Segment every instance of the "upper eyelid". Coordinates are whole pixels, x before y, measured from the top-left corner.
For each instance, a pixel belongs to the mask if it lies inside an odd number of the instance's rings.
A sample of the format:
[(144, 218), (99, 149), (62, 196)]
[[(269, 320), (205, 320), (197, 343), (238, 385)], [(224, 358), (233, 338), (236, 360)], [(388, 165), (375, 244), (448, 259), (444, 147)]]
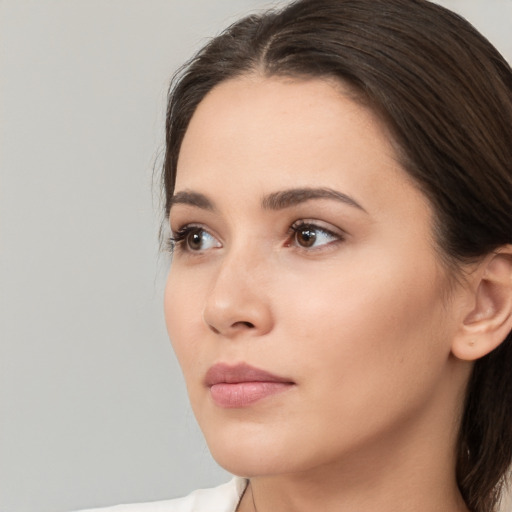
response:
[[(171, 235), (188, 229), (192, 229), (196, 228), (201, 229), (205, 231), (218, 239), (218, 237), (213, 229), (209, 227), (206, 223), (199, 221), (187, 221), (173, 222), (171, 218), (170, 227)], [(173, 224), (176, 226), (173, 228)]]
[(292, 223), (290, 227), (294, 230), (303, 226), (311, 226), (316, 228), (327, 233), (329, 233), (335, 236), (343, 237), (347, 236), (348, 233), (344, 230), (336, 226), (329, 222), (323, 221), (316, 219), (300, 219)]
[(201, 223), (191, 222), (187, 222), (183, 223), (180, 223), (176, 229), (172, 229), (172, 222), (171, 225), (171, 233), (173, 234), (178, 233), (187, 229), (200, 228), (206, 230), (204, 231), (208, 231)]
[[(288, 230), (298, 228), (302, 226), (310, 226), (318, 228), (320, 230), (339, 236), (343, 236), (348, 235), (346, 231), (326, 221), (322, 221), (318, 219), (305, 218), (301, 218), (292, 222), (289, 226)], [(202, 222), (190, 221), (192, 222), (184, 222), (178, 224), (177, 228), (173, 229), (171, 221), (170, 230), (172, 235), (180, 232), (186, 229), (200, 228), (216, 238), (220, 237), (210, 228)]]
[[(345, 231), (329, 222), (325, 221), (322, 221), (318, 219), (301, 218), (292, 222), (289, 226), (292, 228), (301, 226), (305, 225), (309, 226), (313, 226), (326, 231), (336, 233), (337, 230), (341, 233), (345, 233)], [(214, 236), (211, 229), (201, 222), (196, 222), (192, 221), (188, 222), (179, 223), (177, 228), (175, 229), (172, 228), (172, 221), (170, 227), (172, 234), (183, 230), (187, 228), (199, 228), (203, 229)]]

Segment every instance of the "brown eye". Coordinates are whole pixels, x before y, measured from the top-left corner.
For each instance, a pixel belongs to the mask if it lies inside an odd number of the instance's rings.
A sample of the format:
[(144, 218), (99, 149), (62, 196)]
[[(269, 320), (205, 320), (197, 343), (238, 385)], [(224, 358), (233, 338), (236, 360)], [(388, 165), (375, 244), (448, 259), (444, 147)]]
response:
[(203, 239), (203, 235), (205, 232), (201, 228), (197, 228), (190, 231), (186, 238), (187, 249), (194, 251), (198, 251), (202, 249)]
[(293, 234), (292, 239), (293, 245), (306, 249), (315, 249), (343, 239), (343, 236), (318, 225), (307, 223), (302, 221), (291, 227)]
[(190, 252), (199, 252), (214, 248), (218, 248), (222, 246), (220, 242), (212, 235), (207, 231), (201, 227), (191, 225), (193, 226), (185, 226), (177, 231), (171, 238), (172, 247), (175, 248)]
[(303, 247), (312, 247), (315, 243), (317, 237), (316, 230), (309, 226), (305, 226), (296, 231), (295, 237), (297, 244)]

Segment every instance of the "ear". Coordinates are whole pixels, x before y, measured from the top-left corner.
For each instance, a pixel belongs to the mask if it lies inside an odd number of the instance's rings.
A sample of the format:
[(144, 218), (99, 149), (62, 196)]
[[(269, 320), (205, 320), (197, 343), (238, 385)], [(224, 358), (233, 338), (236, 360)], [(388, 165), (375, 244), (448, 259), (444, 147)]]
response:
[(472, 285), (472, 291), (471, 310), (464, 316), (463, 321), (452, 343), (452, 354), (462, 360), (473, 361), (486, 355), (500, 345), (512, 330), (512, 245), (506, 245), (486, 257), (479, 265), (471, 277)]

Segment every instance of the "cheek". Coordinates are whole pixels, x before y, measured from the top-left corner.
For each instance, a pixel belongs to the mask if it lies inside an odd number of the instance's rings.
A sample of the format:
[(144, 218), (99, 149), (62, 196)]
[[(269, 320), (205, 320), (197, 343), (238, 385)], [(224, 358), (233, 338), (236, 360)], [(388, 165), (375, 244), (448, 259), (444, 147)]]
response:
[[(439, 279), (437, 270), (431, 265), (431, 272), (417, 273), (412, 266), (397, 262), (387, 265), (383, 262), (371, 268), (353, 266), (350, 273), (332, 272), (316, 276), (311, 285), (302, 291), (298, 289), (291, 293), (289, 285), (286, 299), (278, 302), (287, 303), (280, 316), (287, 319), (284, 329), (294, 334), (282, 337), (294, 339), (293, 356), (297, 364), (301, 361), (325, 383), (332, 381), (337, 385), (343, 383), (356, 390), (371, 392), (399, 387), (398, 393), (402, 391), (404, 383), (420, 382), (439, 370), (449, 354), (449, 344), (445, 342), (446, 328), (443, 300), (439, 290)], [(341, 276), (333, 280), (333, 275)]]
[(303, 409), (290, 413), (288, 422), (300, 428), (304, 435), (315, 437), (321, 432), (326, 453), (332, 452), (334, 448), (357, 444), (380, 432), (391, 432), (427, 406), (441, 378), (450, 351), (443, 342), (443, 308), (432, 280), (415, 280), (413, 288), (410, 276), (392, 278), (382, 273), (355, 272), (334, 284), (332, 279), (320, 280), (303, 295), (288, 293), (288, 320), (279, 339), (287, 341), (286, 352), (279, 348), (276, 357), (286, 358), (297, 371), (297, 378), (304, 402), (308, 404), (308, 422), (304, 421)]
[(194, 327), (202, 317), (198, 305), (202, 303), (200, 299), (200, 294), (197, 287), (190, 283), (183, 272), (175, 271), (173, 267), (171, 266), (165, 289), (164, 300), (164, 310), (166, 325), (170, 340), (186, 378), (188, 373), (187, 370), (196, 355), (200, 353), (200, 337), (193, 335), (194, 331)]

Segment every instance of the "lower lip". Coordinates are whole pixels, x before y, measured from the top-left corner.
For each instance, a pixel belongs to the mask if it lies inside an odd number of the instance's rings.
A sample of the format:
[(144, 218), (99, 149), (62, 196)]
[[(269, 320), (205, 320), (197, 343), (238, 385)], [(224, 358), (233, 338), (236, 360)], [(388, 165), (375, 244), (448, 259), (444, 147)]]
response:
[(292, 387), (292, 383), (266, 381), (266, 382), (257, 382), (225, 383), (221, 383), (215, 384), (210, 387), (211, 396), (216, 405), (226, 408), (240, 408), (248, 406), (260, 400), (282, 392)]

